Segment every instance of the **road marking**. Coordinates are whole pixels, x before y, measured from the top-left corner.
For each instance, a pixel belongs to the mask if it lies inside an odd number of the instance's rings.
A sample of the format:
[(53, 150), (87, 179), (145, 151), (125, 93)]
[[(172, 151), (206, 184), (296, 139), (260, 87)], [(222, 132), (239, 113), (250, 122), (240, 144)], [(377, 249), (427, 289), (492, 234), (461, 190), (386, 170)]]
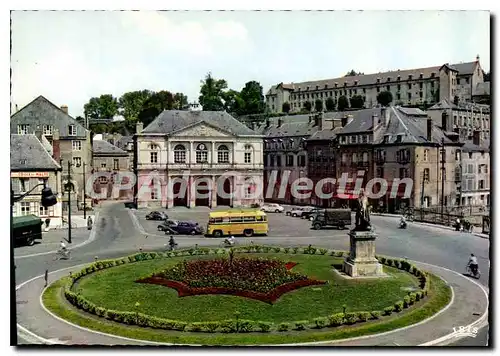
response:
[[(99, 215), (99, 212), (96, 212), (95, 217), (95, 221), (97, 222), (93, 225), (88, 239), (77, 245), (76, 246), (68, 247), (69, 250), (73, 250), (81, 247), (88, 244), (96, 239), (97, 224)], [(56, 253), (57, 251), (58, 250), (53, 250), (51, 251), (50, 251), (38, 253), (26, 255), (15, 256), (14, 258), (17, 259), (21, 259), (31, 257), (39, 256)]]

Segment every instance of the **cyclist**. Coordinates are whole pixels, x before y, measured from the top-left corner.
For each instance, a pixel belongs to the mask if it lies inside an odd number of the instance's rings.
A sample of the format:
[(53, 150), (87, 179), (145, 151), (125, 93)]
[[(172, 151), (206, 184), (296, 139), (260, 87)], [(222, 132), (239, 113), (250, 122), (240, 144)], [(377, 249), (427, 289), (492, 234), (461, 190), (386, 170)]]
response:
[(476, 275), (478, 270), (478, 264), (477, 257), (473, 254), (471, 254), (467, 265), (470, 269), (473, 274)]

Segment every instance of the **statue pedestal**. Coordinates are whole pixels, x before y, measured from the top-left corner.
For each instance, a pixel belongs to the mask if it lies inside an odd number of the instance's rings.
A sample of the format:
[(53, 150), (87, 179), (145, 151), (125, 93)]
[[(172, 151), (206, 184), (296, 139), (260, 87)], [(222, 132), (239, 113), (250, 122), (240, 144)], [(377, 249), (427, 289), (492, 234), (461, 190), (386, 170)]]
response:
[(350, 255), (345, 260), (343, 266), (343, 272), (352, 277), (380, 277), (385, 276), (382, 266), (375, 257), (375, 240), (377, 235), (371, 231), (350, 231), (349, 235), (350, 237)]

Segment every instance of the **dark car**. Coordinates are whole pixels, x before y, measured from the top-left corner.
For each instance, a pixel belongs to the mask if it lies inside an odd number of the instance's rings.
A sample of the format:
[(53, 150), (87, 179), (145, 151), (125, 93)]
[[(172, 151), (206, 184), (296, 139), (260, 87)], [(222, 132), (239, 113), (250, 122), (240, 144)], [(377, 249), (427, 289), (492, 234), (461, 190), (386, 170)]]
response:
[(173, 226), (177, 226), (179, 222), (176, 220), (165, 220), (164, 222), (157, 227), (158, 231), (163, 231), (167, 234), (177, 234), (177, 230), (176, 232), (172, 227)]
[[(167, 227), (176, 233), (179, 234), (198, 235), (203, 234), (203, 230), (201, 226), (200, 227), (198, 223), (190, 221), (180, 221), (175, 225), (170, 225)], [(168, 234), (167, 230), (165, 233)]]
[(310, 209), (307, 209), (303, 211), (300, 217), (303, 219), (307, 219), (312, 221), (314, 219), (315, 215), (319, 213), (322, 209), (318, 208), (314, 208)]
[(167, 220), (168, 218), (167, 214), (166, 214), (162, 212), (154, 211), (146, 215), (146, 220)]

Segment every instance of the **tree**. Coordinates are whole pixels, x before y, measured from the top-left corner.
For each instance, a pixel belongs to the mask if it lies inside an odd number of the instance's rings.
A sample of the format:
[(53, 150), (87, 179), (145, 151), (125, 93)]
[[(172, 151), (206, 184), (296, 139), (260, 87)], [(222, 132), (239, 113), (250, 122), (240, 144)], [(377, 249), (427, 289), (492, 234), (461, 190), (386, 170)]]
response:
[(315, 111), (318, 112), (322, 112), (323, 110), (323, 101), (320, 99), (316, 99), (315, 102)]
[(231, 89), (224, 93), (223, 97), (224, 105), (224, 109), (229, 113), (234, 114), (238, 116), (244, 115), (245, 103), (241, 97), (239, 92), (236, 91)]
[[(149, 99), (144, 102), (142, 109), (138, 116), (138, 120), (144, 124), (144, 127), (148, 126), (163, 110), (169, 110), (173, 109), (174, 101), (174, 96), (171, 92), (164, 90), (160, 91), (152, 94), (152, 95)], [(134, 125), (128, 121), (127, 128), (133, 131), (135, 131)]]
[(290, 103), (286, 102), (284, 102), (282, 106), (282, 112), (289, 113), (291, 108)]
[(364, 98), (360, 95), (354, 95), (350, 100), (350, 104), (351, 108), (356, 109), (360, 109), (364, 108)]
[(75, 119), (77, 122), (84, 126), (85, 126), (85, 118), (81, 116), (77, 116)]
[(307, 102), (304, 102), (303, 106), (304, 108), (307, 112), (311, 112), (312, 106), (311, 102), (309, 101), (305, 101)]
[(243, 100), (244, 104), (244, 114), (248, 115), (253, 114), (258, 114), (264, 112), (265, 104), (263, 92), (263, 88), (258, 81), (248, 81), (245, 85), (241, 91), (239, 96)]
[(391, 92), (389, 91), (381, 91), (377, 96), (377, 102), (381, 105), (383, 106), (387, 106), (393, 101), (393, 97)]
[(176, 93), (173, 97), (173, 109), (182, 110), (183, 110), (188, 107), (188, 97), (182, 93)]
[(346, 77), (353, 76), (364, 75), (364, 73), (353, 71), (355, 70), (352, 70), (348, 72), (345, 76)]
[(117, 99), (110, 94), (105, 94), (98, 97), (94, 97), (90, 99), (88, 103), (84, 105), (84, 114), (86, 118), (95, 119), (99, 119), (104, 120), (106, 119), (111, 120), (118, 112), (119, 105)]
[(343, 111), (348, 108), (349, 108), (349, 102), (346, 96), (343, 95), (339, 97), (337, 105), (339, 111)]
[(224, 110), (224, 103), (223, 99), (224, 95), (224, 92), (227, 88), (227, 82), (222, 79), (218, 80), (212, 77), (210, 71), (202, 82), (199, 99), (199, 103), (202, 105), (204, 111), (219, 111)]
[(125, 93), (121, 96), (119, 100), (119, 104), (121, 109), (121, 113), (126, 120), (134, 123), (137, 122), (140, 112), (144, 109), (144, 104), (154, 93), (148, 90), (144, 90), (140, 91), (134, 91)]
[(332, 97), (328, 97), (325, 103), (326, 109), (328, 111), (334, 111), (335, 109), (336, 104), (334, 99)]
[(483, 70), (483, 80), (486, 82), (490, 82), (491, 75), (489, 70), (488, 74), (487, 72), (486, 74)]

